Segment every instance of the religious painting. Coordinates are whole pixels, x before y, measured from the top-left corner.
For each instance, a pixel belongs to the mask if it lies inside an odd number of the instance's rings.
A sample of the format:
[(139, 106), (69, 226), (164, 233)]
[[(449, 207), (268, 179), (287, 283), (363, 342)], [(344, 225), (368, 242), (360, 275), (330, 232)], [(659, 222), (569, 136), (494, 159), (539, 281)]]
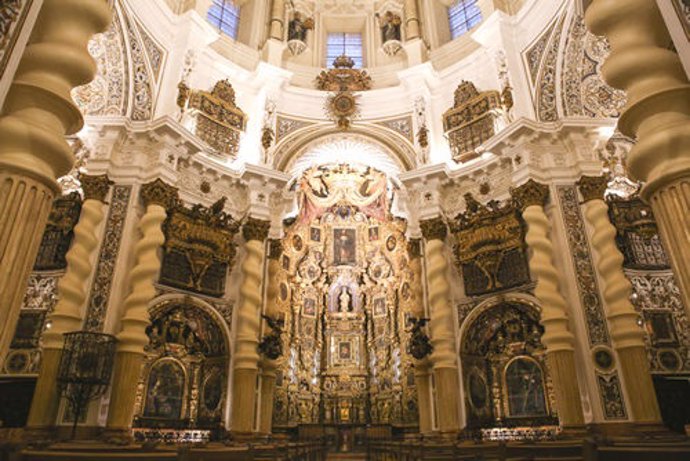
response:
[(535, 360), (524, 357), (520, 357), (510, 362), (506, 368), (505, 373), (505, 382), (509, 414), (512, 417), (526, 417), (545, 416), (548, 414), (546, 406), (544, 383), (541, 367)]
[(282, 261), (282, 266), (284, 270), (289, 271), (290, 267), (290, 261), (289, 257), (285, 256), (283, 256)]
[(368, 232), (369, 236), (369, 241), (375, 241), (379, 239), (379, 230), (378, 226), (374, 226), (376, 227), (370, 227)]
[(349, 228), (337, 228), (333, 230), (334, 265), (338, 266), (343, 265), (356, 265), (356, 230)]
[(286, 301), (289, 293), (287, 284), (284, 282), (280, 284), (279, 292), (280, 290), (280, 298), (282, 301)]
[(311, 227), (310, 230), (310, 239), (315, 242), (320, 242), (321, 240), (321, 229), (316, 227)]
[(673, 317), (671, 312), (644, 312), (648, 331), (655, 346), (663, 345), (664, 346), (678, 346), (678, 338), (674, 324)]
[(31, 311), (23, 310), (20, 314), (15, 330), (14, 336), (12, 341), (11, 348), (16, 349), (27, 349), (39, 347), (39, 340), (44, 327), (46, 311), (42, 310)]
[(401, 295), (403, 300), (407, 300), (410, 299), (411, 294), (411, 290), (410, 286), (408, 282), (404, 282), (401, 288)]
[(382, 317), (386, 315), (386, 313), (385, 298), (381, 297), (380, 297), (373, 300), (373, 313), (375, 317)]
[(184, 371), (181, 365), (174, 361), (170, 360), (161, 360), (152, 366), (150, 372), (147, 386), (146, 401), (144, 412), (144, 416), (149, 417), (167, 419), (180, 419), (182, 412), (182, 405), (184, 394), (184, 386), (185, 380)]
[(469, 400), (473, 408), (478, 411), (484, 410), (489, 402), (489, 390), (486, 381), (483, 376), (481, 376), (478, 370), (474, 369), (468, 376), (468, 383), (467, 387), (469, 391)]
[(350, 341), (341, 341), (338, 345), (338, 358), (342, 361), (350, 361), (352, 358), (352, 349)]
[(306, 298), (305, 297), (302, 311), (303, 315), (310, 317), (315, 317), (316, 313), (316, 302), (314, 299), (310, 298)]
[(206, 410), (211, 413), (217, 410), (222, 398), (222, 382), (221, 375), (219, 372), (215, 372), (208, 376), (203, 387), (203, 400)]

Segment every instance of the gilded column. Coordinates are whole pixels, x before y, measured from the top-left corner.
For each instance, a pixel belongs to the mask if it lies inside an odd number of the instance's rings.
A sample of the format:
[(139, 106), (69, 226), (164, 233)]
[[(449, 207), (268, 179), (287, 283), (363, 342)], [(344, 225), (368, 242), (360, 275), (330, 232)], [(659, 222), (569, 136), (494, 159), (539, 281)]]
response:
[(544, 211), (549, 195), (549, 187), (531, 180), (511, 192), (513, 197), (522, 210), (522, 215), (528, 227), (525, 239), (531, 251), (529, 263), (530, 272), (536, 280), (535, 294), (541, 305), (540, 322), (544, 328), (544, 333), (541, 339), (546, 349), (547, 361), (556, 396), (559, 420), (563, 428), (575, 428), (584, 426), (584, 419), (577, 376), (575, 358), (575, 337), (569, 329), (568, 308), (565, 300), (559, 289), (559, 279), (557, 270), (553, 262), (554, 249), (549, 236), (551, 229), (550, 222)]
[(617, 126), (624, 134), (638, 140), (627, 157), (627, 169), (636, 179), (645, 182), (641, 195), (650, 203), (657, 221), (662, 239), (667, 249), (685, 303), (686, 311), (690, 316), (690, 192), (690, 84), (677, 53), (669, 47), (671, 40), (655, 0), (594, 0), (586, 13), (586, 23), (595, 34), (607, 36), (611, 47), (611, 52), (602, 69), (608, 83), (627, 92), (628, 101)]
[(284, 37), (285, 4), (285, 0), (273, 0), (272, 5), (271, 13), (270, 36), (271, 39), (282, 41)]
[(13, 335), (28, 277), (35, 260), (52, 202), (59, 189), (55, 179), (69, 172), (74, 162), (73, 154), (63, 135), (76, 133), (82, 127), (83, 119), (70, 94), (72, 89), (91, 80), (97, 69), (87, 49), (88, 42), (93, 35), (106, 29), (110, 18), (110, 12), (106, 2), (89, 0), (45, 0), (5, 101), (0, 122), (0, 234), (0, 369)]
[(244, 278), (240, 291), (241, 297), (238, 309), (234, 359), (232, 399), (232, 431), (239, 435), (251, 434), (255, 428), (254, 414), (256, 402), (256, 388), (260, 356), (258, 350), (260, 327), (262, 271), (264, 256), (264, 242), (268, 234), (270, 223), (250, 217), (243, 227), (243, 234), (246, 244), (246, 255), (242, 265), (242, 271)]
[(129, 440), (137, 387), (144, 358), (144, 348), (150, 341), (144, 330), (150, 323), (148, 304), (155, 295), (154, 281), (159, 272), (161, 264), (158, 253), (165, 240), (162, 230), (162, 225), (167, 216), (167, 210), (175, 206), (178, 201), (177, 189), (157, 179), (142, 186), (140, 195), (145, 206), (145, 212), (137, 226), (142, 236), (134, 248), (135, 265), (129, 273), (128, 283), (132, 289), (122, 305), (121, 331), (117, 334), (117, 348), (114, 366), (108, 415), (105, 435), (106, 439), (119, 440)]
[[(276, 360), (264, 354), (261, 359), (261, 392), (259, 432), (265, 434), (271, 433), (273, 408), (276, 377)], [(277, 304), (279, 292), (279, 285), (278, 274), (280, 270), (280, 265), (279, 260), (282, 253), (282, 242), (278, 239), (270, 239), (268, 247), (268, 279), (267, 283), (265, 315), (276, 320), (282, 316)], [(270, 333), (266, 330), (271, 327), (265, 323), (264, 332), (264, 338)]]
[(646, 423), (660, 423), (660, 414), (645, 348), (645, 333), (638, 324), (638, 315), (631, 302), (632, 286), (623, 271), (624, 258), (615, 242), (616, 230), (609, 220), (608, 206), (603, 199), (608, 180), (607, 176), (597, 177), (583, 176), (577, 184), (584, 199), (585, 217), (593, 228), (592, 243), (596, 257), (596, 265), (603, 284), (603, 296), (613, 344), (618, 356), (622, 373), (629, 398), (632, 416), (635, 421)]
[(431, 343), (434, 349), (431, 355), (436, 393), (436, 401), (439, 429), (442, 434), (451, 434), (459, 431), (459, 391), (460, 387), (458, 369), (455, 335), (456, 331), (454, 315), (449, 300), (450, 288), (448, 280), (448, 263), (446, 255), (444, 242), (447, 235), (447, 228), (442, 217), (420, 222), (423, 237), (426, 241), (425, 252), (430, 314), (430, 321)]
[[(432, 408), (430, 383), (431, 373), (431, 363), (428, 357), (421, 360), (414, 360), (415, 380), (415, 386), (417, 390), (417, 394), (419, 417), (419, 429), (422, 434), (430, 433), (433, 429), (432, 420)], [(408, 244), (409, 264), (410, 269), (413, 275), (413, 300), (412, 300), (414, 308), (411, 314), (417, 318), (425, 318), (424, 303), (423, 276), (422, 259), (422, 243), (421, 239), (410, 239)]]
[(405, 0), (404, 7), (405, 19), (406, 35), (406, 39), (409, 40), (415, 39), (420, 37), (419, 19), (416, 0)]
[(106, 175), (96, 176), (81, 175), (80, 180), (84, 194), (84, 199), (79, 220), (74, 229), (74, 238), (71, 246), (66, 255), (67, 267), (65, 273), (58, 283), (58, 301), (50, 317), (51, 328), (43, 333), (43, 351), (40, 370), (35, 389), (27, 424), (29, 437), (33, 438), (42, 432), (48, 431), (55, 425), (60, 399), (57, 383), (57, 375), (63, 344), (63, 334), (81, 329), (83, 321), (82, 309), (87, 295), (87, 283), (90, 279), (93, 271), (92, 256), (98, 245), (96, 232), (104, 217), (103, 208), (111, 183)]

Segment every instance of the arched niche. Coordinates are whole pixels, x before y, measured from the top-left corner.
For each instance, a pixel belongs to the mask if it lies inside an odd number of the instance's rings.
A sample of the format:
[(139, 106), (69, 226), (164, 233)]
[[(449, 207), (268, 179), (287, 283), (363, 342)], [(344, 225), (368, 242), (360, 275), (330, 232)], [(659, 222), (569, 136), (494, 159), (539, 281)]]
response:
[(540, 323), (540, 311), (530, 297), (516, 296), (503, 296), (486, 302), (477, 307), (465, 321), (462, 330), (460, 356), (462, 366), (467, 426), (471, 431), (501, 427), (528, 427), (556, 425), (558, 421), (554, 411), (555, 399), (546, 364), (546, 352), (541, 340), (544, 331)]
[(355, 124), (352, 128), (345, 132), (335, 130), (331, 125), (312, 125), (299, 129), (282, 139), (276, 146), (273, 156), (273, 165), (277, 169), (297, 176), (308, 167), (323, 163), (334, 163), (332, 155), (339, 155), (326, 153), (322, 159), (313, 158), (307, 161), (310, 156), (317, 156), (319, 152), (340, 150), (340, 159), (360, 163), (375, 168), (393, 176), (405, 171), (413, 169), (418, 165), (417, 154), (413, 145), (399, 134), (382, 126), (374, 124)]
[(227, 418), (228, 382), (230, 347), (228, 330), (224, 320), (210, 305), (194, 297), (164, 296), (154, 301), (149, 309), (151, 322), (146, 331), (150, 344), (145, 348), (146, 358), (138, 388), (134, 426), (140, 428), (185, 429), (222, 429)]

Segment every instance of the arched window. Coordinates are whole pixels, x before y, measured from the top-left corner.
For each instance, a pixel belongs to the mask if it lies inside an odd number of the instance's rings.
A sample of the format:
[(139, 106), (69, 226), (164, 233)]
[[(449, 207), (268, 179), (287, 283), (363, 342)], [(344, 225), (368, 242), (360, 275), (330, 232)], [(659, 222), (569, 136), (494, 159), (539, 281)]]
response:
[(240, 9), (234, 2), (234, 0), (214, 0), (208, 11), (207, 16), (207, 20), (225, 34), (236, 40), (238, 31), (240, 15)]
[(342, 55), (346, 55), (355, 61), (355, 68), (361, 68), (363, 65), (363, 39), (361, 33), (329, 33), (327, 37), (327, 50), (326, 63), (328, 67), (332, 67), (333, 60)]
[(456, 39), (467, 32), (482, 21), (482, 14), (480, 9), (477, 5), (477, 0), (457, 0), (454, 4), (449, 7), (448, 11), (450, 30), (452, 39)]

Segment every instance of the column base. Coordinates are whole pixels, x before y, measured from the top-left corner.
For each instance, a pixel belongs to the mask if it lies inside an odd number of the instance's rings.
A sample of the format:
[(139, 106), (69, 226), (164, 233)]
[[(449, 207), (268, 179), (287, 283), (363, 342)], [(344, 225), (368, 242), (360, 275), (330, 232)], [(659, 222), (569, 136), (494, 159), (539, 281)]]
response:
[(632, 418), (636, 424), (640, 425), (653, 426), (661, 425), (661, 418), (655, 390), (651, 376), (647, 355), (644, 346), (617, 349), (617, 353), (620, 363), (620, 367), (630, 399), (629, 404)]
[(108, 414), (107, 425), (103, 435), (112, 436), (114, 443), (119, 444), (120, 439), (131, 441), (132, 437), (131, 432), (138, 385), (144, 360), (144, 354), (120, 351), (116, 353)]
[(457, 436), (460, 431), (458, 398), (460, 386), (457, 368), (438, 368), (433, 370), (435, 379), (437, 407), (439, 428), (439, 434), (444, 437), (448, 437)]
[(258, 373), (258, 369), (236, 369), (233, 376), (232, 401), (232, 421), (231, 434), (238, 437), (243, 437), (247, 435), (256, 436), (254, 419), (256, 399), (256, 388)]
[(134, 440), (132, 432), (130, 429), (117, 428), (105, 428), (101, 434), (100, 439), (104, 443), (121, 446), (125, 446), (134, 443)]

